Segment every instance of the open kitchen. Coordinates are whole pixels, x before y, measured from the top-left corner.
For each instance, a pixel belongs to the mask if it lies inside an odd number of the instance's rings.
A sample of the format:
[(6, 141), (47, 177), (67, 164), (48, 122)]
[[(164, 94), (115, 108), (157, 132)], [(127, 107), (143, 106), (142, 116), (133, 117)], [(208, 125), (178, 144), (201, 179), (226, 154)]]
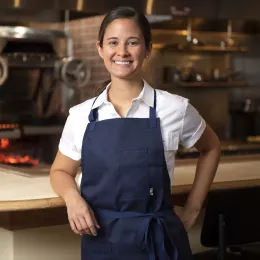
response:
[[(109, 4), (106, 0), (74, 1), (0, 1), (0, 260), (61, 260), (80, 260), (80, 237), (71, 231), (64, 201), (55, 194), (50, 184), (50, 168), (57, 152), (59, 141), (70, 107), (95, 96), (94, 88), (108, 79), (109, 75), (96, 49), (99, 28), (106, 12), (119, 5), (133, 6), (146, 14), (152, 30), (153, 48), (150, 59), (146, 60), (143, 67), (144, 79), (152, 86), (187, 98), (217, 134), (221, 142), (221, 160), (205, 206), (197, 221), (188, 234), (195, 259), (231, 259), (226, 257), (233, 254), (241, 259), (260, 259), (260, 228), (259, 224), (260, 176), (260, 56), (259, 48), (260, 40), (260, 22), (259, 17), (260, 3), (256, 0), (225, 1), (221, 0), (169, 0), (165, 1), (153, 0), (123, 0), (119, 3), (113, 0)], [(173, 203), (177, 209), (183, 206), (194, 181), (197, 160), (199, 153), (195, 148), (185, 149), (180, 146), (176, 150), (176, 165), (171, 186)], [(234, 216), (238, 213), (247, 220), (245, 228)], [(79, 184), (81, 172), (76, 177)], [(252, 247), (245, 244), (255, 244)]]

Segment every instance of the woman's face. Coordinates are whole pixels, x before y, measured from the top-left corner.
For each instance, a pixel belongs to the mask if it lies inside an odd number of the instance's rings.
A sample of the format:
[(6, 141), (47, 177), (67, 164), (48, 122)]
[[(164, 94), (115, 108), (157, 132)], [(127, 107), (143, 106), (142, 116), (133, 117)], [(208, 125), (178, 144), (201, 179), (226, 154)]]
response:
[(135, 20), (131, 19), (117, 19), (110, 23), (107, 27), (104, 36), (102, 49), (98, 41), (97, 46), (100, 55), (104, 60), (105, 66), (110, 73), (112, 78), (114, 77), (122, 79), (133, 79), (141, 77), (141, 71), (143, 62), (146, 57), (150, 54), (150, 50), (146, 49), (143, 35)]

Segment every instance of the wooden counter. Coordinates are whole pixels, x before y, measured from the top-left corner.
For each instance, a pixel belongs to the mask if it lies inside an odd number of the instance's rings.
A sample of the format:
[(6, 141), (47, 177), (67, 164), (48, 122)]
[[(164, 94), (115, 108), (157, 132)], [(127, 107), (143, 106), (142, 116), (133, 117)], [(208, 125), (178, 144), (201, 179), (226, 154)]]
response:
[[(35, 177), (29, 176), (23, 176), (21, 174), (6, 170), (6, 172), (0, 172), (0, 212), (15, 211), (59, 207), (64, 206), (64, 202), (59, 198), (55, 194), (50, 186), (48, 173), (40, 175), (35, 174)], [(220, 164), (211, 189), (227, 188), (256, 185), (260, 185), (260, 155), (249, 155), (247, 156), (243, 156), (223, 157)], [(187, 193), (191, 188), (194, 177), (196, 160), (192, 159), (186, 159), (184, 160), (177, 160), (174, 176), (172, 183), (172, 190), (173, 194)]]
[[(45, 212), (51, 209), (56, 212), (66, 212), (64, 203), (62, 199), (58, 198), (51, 188), (49, 181), (48, 171), (45, 168), (45, 174), (38, 174), (26, 176), (26, 174), (18, 174), (14, 171), (10, 171), (7, 169), (3, 172), (0, 167), (0, 226), (4, 226), (1, 222), (5, 221), (5, 226), (10, 226), (10, 218), (11, 214), (14, 219), (21, 219), (20, 215), (21, 211), (25, 212), (33, 218), (39, 218)], [(227, 189), (239, 187), (254, 186), (260, 186), (260, 155), (245, 155), (241, 156), (223, 157), (220, 164), (212, 186), (210, 190), (219, 189)], [(180, 200), (180, 198), (185, 199), (192, 186), (196, 165), (196, 160), (192, 159), (186, 159), (184, 160), (177, 160), (174, 176), (172, 183), (172, 192), (174, 201)]]
[[(255, 155), (228, 156), (221, 157), (220, 163), (214, 180), (210, 190), (225, 189), (238, 188), (256, 186), (260, 186), (260, 154)], [(194, 173), (196, 160), (192, 159), (186, 159), (182, 160), (177, 160), (174, 177), (172, 188), (172, 193), (176, 195), (189, 192), (192, 186), (195, 174)]]

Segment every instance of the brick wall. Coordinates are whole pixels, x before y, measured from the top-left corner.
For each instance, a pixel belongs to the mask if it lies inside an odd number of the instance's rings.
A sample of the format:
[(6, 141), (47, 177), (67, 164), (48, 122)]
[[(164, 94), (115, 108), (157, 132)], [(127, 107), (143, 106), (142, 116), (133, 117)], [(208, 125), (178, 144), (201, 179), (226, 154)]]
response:
[(91, 79), (87, 86), (82, 90), (82, 94), (80, 98), (82, 101), (93, 96), (94, 94), (94, 89), (101, 83), (109, 78), (109, 75), (107, 71), (104, 66), (103, 61), (100, 57), (96, 48), (96, 44), (98, 37), (98, 33), (100, 25), (103, 19), (103, 16), (92, 17), (83, 19), (75, 20), (70, 22), (70, 29), (71, 35), (73, 39), (73, 52), (75, 57), (82, 58), (86, 58), (89, 62), (91, 69)]

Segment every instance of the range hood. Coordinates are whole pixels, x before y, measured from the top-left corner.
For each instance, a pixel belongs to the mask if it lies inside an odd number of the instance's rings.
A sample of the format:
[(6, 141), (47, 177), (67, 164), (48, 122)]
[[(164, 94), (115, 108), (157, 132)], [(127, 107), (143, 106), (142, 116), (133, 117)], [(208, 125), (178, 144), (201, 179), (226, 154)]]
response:
[(79, 18), (89, 16), (105, 14), (113, 8), (124, 5), (125, 6), (131, 6), (143, 12), (148, 15), (150, 20), (162, 21), (161, 20), (171, 19), (171, 11), (176, 9), (172, 8), (170, 0), (166, 0), (162, 1), (158, 0), (114, 0), (110, 1), (104, 0), (31, 0), (7, 0), (3, 1), (0, 1), (0, 22), (6, 20), (24, 21), (39, 20), (45, 22), (56, 22), (62, 20), (63, 12), (70, 9), (71, 17)]
[(7, 0), (3, 1), (0, 1), (0, 10), (8, 9), (25, 10), (41, 11), (42, 10), (73, 10), (81, 12), (94, 13), (103, 14), (115, 7), (123, 5), (126, 6), (132, 6), (142, 11), (146, 14), (151, 15), (153, 14), (158, 15), (170, 15), (172, 6), (172, 0), (166, 0), (163, 1), (159, 0), (114, 0), (110, 1), (104, 0), (36, 0)]
[[(6, 0), (4, 1), (0, 1), (0, 25), (26, 25), (33, 21), (44, 22), (63, 22), (65, 19), (65, 12), (69, 10), (69, 19), (73, 19), (105, 14), (112, 9), (118, 6), (131, 6), (145, 13), (149, 21), (152, 25), (152, 29), (159, 29), (182, 30), (188, 26), (188, 22), (192, 24), (192, 30), (197, 31), (208, 31), (225, 32), (229, 23), (228, 19), (224, 19), (220, 20), (197, 17), (192, 17), (192, 13), (190, 9), (184, 5), (175, 5), (173, 0), (36, 0)], [(259, 22), (255, 21), (247, 21), (232, 21), (233, 32), (240, 32), (252, 34), (259, 33), (260, 29)]]

